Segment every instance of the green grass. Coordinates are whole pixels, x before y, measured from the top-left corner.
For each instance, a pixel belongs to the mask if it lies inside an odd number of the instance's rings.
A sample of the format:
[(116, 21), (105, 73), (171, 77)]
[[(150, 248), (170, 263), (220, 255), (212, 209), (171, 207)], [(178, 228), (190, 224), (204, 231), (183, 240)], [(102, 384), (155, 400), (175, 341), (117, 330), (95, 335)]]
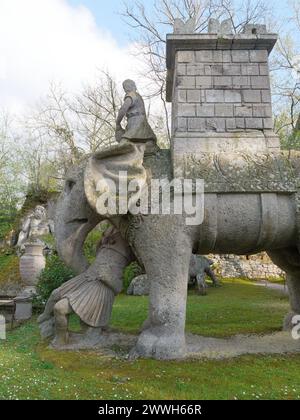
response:
[[(175, 362), (163, 362), (152, 360), (139, 360), (132, 362), (119, 358), (112, 358), (96, 352), (59, 352), (49, 349), (40, 341), (35, 319), (10, 333), (7, 340), (0, 343), (0, 399), (8, 399), (175, 399), (300, 399), (300, 355), (244, 356), (232, 359), (215, 361), (211, 360)], [(223, 289), (209, 289), (209, 295), (205, 297), (199, 296), (191, 292), (188, 299), (187, 322), (187, 331), (199, 334), (221, 337), (243, 332), (256, 333), (276, 331), (280, 329), (283, 316), (288, 310), (287, 299), (275, 291), (258, 287), (247, 281), (226, 281)], [(137, 332), (147, 313), (147, 298), (121, 296), (117, 300), (113, 311), (112, 326), (126, 332)], [(76, 319), (71, 322), (76, 328)]]
[(13, 282), (17, 283), (21, 282), (21, 280), (19, 270), (19, 257), (15, 255), (11, 254), (11, 255), (0, 254), (0, 284), (1, 286), (6, 284), (9, 282)]

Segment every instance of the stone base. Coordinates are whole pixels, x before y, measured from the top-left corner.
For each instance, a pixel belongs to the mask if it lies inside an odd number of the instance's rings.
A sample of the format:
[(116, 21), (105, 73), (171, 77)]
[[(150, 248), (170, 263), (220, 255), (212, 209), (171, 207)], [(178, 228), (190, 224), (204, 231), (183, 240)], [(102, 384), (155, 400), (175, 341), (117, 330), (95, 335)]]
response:
[(32, 315), (32, 298), (27, 296), (22, 295), (15, 298), (16, 307), (15, 318), (18, 321), (23, 321), (31, 319)]
[[(190, 334), (186, 334), (187, 351), (185, 359), (225, 359), (239, 356), (245, 354), (292, 354), (300, 353), (300, 340), (294, 340), (289, 332), (278, 332), (278, 333), (266, 335), (239, 335), (224, 339), (206, 337)], [(89, 344), (81, 341), (79, 334), (73, 334), (72, 343), (59, 348), (59, 350), (94, 350), (110, 356), (124, 357), (128, 359), (128, 353), (132, 347), (134, 347), (137, 341), (137, 336), (114, 332), (112, 333), (104, 333), (97, 344)], [(116, 352), (115, 348), (116, 344), (120, 350)]]

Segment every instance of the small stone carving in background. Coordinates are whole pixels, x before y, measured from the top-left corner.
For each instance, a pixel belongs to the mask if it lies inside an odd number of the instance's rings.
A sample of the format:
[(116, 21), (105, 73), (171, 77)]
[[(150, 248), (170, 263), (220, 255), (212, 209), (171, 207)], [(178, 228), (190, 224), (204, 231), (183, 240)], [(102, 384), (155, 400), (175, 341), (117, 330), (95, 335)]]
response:
[(190, 262), (189, 274), (189, 278), (190, 282), (194, 282), (197, 283), (198, 290), (200, 295), (206, 295), (208, 286), (205, 280), (205, 275), (211, 278), (214, 286), (217, 287), (221, 285), (219, 281), (215, 275), (213, 271), (212, 266), (214, 262), (203, 256), (192, 254)]
[[(211, 278), (214, 286), (219, 286), (221, 285), (214, 273), (212, 267), (214, 262), (205, 257), (198, 255), (192, 255), (190, 263), (189, 278), (191, 283), (197, 283), (198, 288), (200, 295), (206, 295), (207, 284), (205, 280), (205, 275)], [(127, 295), (141, 296), (145, 296), (149, 295), (150, 289), (150, 285), (147, 278), (147, 275), (140, 275), (133, 279), (127, 291)]]
[(212, 33), (222, 35), (230, 34), (234, 33), (231, 19), (227, 19), (221, 22), (217, 19), (212, 18), (209, 20), (208, 29), (208, 33)]
[(127, 295), (141, 296), (145, 296), (149, 295), (150, 287), (147, 277), (147, 275), (140, 275), (133, 279), (130, 284), (127, 290)]
[(28, 214), (23, 220), (21, 230), (18, 237), (17, 248), (23, 251), (25, 247), (25, 243), (40, 237), (54, 232), (54, 226), (53, 221), (48, 219), (46, 210), (43, 206), (39, 205), (35, 207), (34, 211)]
[(192, 17), (185, 22), (183, 20), (179, 19), (175, 19), (174, 22), (173, 29), (174, 27), (174, 34), (193, 34), (196, 30), (196, 17)]

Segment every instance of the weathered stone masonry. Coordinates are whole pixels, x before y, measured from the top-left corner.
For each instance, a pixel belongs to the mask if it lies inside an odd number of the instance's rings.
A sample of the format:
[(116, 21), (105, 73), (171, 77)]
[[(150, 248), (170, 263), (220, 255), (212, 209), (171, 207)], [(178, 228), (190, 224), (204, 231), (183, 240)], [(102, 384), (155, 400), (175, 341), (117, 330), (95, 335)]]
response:
[(268, 61), (268, 54), (266, 50), (247, 51), (249, 50), (223, 51), (200, 50), (198, 51), (178, 51), (176, 55), (176, 76), (177, 91), (174, 100), (177, 110), (174, 130), (182, 132), (205, 131), (227, 132), (243, 129), (273, 129)]

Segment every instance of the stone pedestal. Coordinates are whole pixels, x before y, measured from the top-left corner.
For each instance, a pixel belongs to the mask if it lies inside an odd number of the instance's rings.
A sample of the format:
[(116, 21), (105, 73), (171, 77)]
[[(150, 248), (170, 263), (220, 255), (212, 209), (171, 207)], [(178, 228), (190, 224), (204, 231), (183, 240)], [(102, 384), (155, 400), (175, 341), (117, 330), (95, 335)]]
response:
[(25, 243), (25, 251), (24, 255), (20, 259), (20, 272), (22, 280), (26, 286), (31, 288), (37, 286), (39, 276), (42, 270), (45, 268), (46, 262), (45, 258), (43, 254), (43, 245), (39, 243)]
[(16, 305), (15, 318), (17, 321), (21, 321), (31, 319), (32, 315), (32, 298), (29, 296), (23, 295), (25, 296), (20, 296), (15, 298), (14, 300)]

